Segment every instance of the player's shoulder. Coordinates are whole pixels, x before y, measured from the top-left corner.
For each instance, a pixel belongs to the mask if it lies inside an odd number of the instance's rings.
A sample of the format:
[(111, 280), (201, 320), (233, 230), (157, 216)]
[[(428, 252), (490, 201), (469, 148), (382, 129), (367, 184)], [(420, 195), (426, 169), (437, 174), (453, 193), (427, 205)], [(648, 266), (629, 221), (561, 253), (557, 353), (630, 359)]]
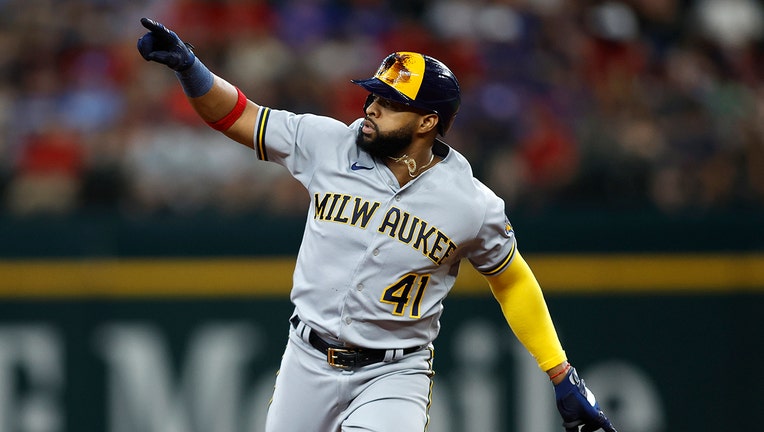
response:
[(261, 114), (264, 118), (258, 123), (267, 124), (268, 129), (281, 127), (308, 136), (321, 136), (321, 134), (338, 135), (348, 135), (353, 133), (353, 126), (360, 120), (357, 120), (350, 125), (332, 117), (310, 113), (296, 113), (291, 111), (278, 109), (265, 108)]
[(465, 156), (452, 147), (448, 147), (448, 154), (447, 158), (449, 181), (445, 184), (458, 185), (462, 189), (469, 191), (469, 195), (475, 199), (491, 199), (498, 198), (493, 191), (475, 176), (472, 166)]

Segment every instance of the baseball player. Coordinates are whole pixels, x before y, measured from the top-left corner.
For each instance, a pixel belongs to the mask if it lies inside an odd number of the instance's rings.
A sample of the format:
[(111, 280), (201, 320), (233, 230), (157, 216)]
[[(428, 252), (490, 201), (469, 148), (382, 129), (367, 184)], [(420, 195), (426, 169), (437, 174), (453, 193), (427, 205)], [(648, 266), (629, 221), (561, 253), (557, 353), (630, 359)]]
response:
[(444, 299), (452, 287), (463, 259), (484, 275), (513, 332), (550, 377), (566, 431), (616, 431), (563, 352), (536, 278), (518, 251), (513, 229), (505, 215), (504, 202), (473, 176), (468, 160), (437, 137), (446, 135), (460, 106), (460, 88), (454, 75), (443, 63), (429, 56), (411, 52), (395, 52), (386, 58), (372, 78), (352, 81), (368, 91), (363, 117), (348, 125), (331, 118), (274, 109), (253, 103), (235, 86), (210, 72), (186, 43), (160, 23), (144, 18), (140, 23), (150, 31), (138, 40), (138, 50), (144, 58), (173, 68), (190, 103), (206, 124), (236, 141), (254, 149), (258, 159), (283, 165), (309, 192), (311, 203), (289, 295), (295, 307), (289, 323), (289, 335), (266, 421), (267, 432), (426, 431), (433, 376), (433, 343), (439, 332)]

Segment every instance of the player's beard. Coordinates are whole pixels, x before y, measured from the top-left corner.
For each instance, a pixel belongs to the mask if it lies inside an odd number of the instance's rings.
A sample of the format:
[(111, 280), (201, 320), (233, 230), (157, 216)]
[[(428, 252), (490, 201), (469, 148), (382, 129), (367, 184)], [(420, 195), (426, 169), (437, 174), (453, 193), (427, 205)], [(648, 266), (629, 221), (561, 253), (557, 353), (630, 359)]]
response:
[(375, 138), (367, 137), (359, 126), (356, 142), (359, 147), (364, 151), (377, 158), (394, 157), (400, 156), (407, 147), (411, 144), (414, 130), (412, 125), (408, 125), (392, 131), (384, 133), (380, 132), (376, 124), (370, 122), (375, 131)]

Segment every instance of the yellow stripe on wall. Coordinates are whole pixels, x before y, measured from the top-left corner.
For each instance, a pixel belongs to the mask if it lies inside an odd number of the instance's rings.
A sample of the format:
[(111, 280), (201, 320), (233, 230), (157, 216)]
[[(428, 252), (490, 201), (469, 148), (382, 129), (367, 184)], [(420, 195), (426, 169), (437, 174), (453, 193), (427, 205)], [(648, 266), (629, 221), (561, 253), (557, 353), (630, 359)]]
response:
[[(252, 297), (287, 296), (291, 286), (294, 257), (258, 258), (162, 259), (95, 259), (17, 260), (0, 261), (0, 298), (135, 298), (168, 297)], [(688, 293), (764, 291), (764, 254), (681, 254), (543, 255), (528, 254), (527, 258), (546, 294), (580, 293)], [(453, 293), (467, 295), (490, 295), (485, 279), (466, 262), (464, 262)]]
[[(662, 254), (611, 254), (607, 255), (528, 255), (527, 259), (545, 293), (566, 293), (671, 292), (715, 292), (764, 291), (764, 254), (700, 254), (684, 255)], [(462, 266), (462, 270), (470, 270), (460, 274), (465, 290), (472, 290), (479, 286), (481, 277), (468, 266)]]
[(295, 260), (282, 258), (259, 258), (255, 259), (141, 259), (121, 260), (99, 259), (67, 260), (0, 261), (0, 297), (90, 297), (103, 298), (146, 297), (281, 296), (287, 294), (292, 282), (292, 275)]

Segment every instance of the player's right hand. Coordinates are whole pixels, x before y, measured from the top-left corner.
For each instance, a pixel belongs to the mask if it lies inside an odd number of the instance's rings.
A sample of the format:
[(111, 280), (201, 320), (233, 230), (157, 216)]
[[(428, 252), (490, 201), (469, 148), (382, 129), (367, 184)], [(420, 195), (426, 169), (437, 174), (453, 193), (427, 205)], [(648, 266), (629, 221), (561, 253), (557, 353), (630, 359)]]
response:
[(177, 71), (182, 71), (191, 67), (194, 63), (195, 57), (190, 45), (183, 42), (176, 33), (168, 29), (162, 24), (147, 18), (141, 18), (141, 24), (150, 31), (144, 35), (138, 40), (137, 47), (142, 57), (148, 61), (154, 61), (165, 65)]
[(564, 380), (555, 385), (556, 404), (561, 415), (566, 432), (578, 432), (581, 425), (581, 432), (592, 432), (601, 429), (606, 432), (617, 432), (615, 428), (599, 406), (594, 395), (586, 386), (583, 380), (579, 378), (575, 368), (571, 367)]

